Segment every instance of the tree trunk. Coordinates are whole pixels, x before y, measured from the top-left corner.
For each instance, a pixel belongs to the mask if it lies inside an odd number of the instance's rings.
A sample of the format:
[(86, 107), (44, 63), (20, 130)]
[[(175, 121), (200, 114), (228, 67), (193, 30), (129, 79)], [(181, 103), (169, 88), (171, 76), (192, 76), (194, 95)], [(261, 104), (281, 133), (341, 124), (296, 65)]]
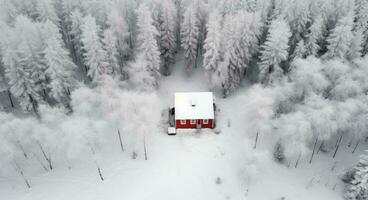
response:
[(11, 103), (11, 107), (14, 108), (14, 104), (12, 99), (10, 90), (7, 90), (8, 95), (10, 103)]
[(254, 148), (255, 150), (257, 146), (257, 144), (258, 139), (259, 133), (258, 131), (255, 139)]
[(124, 149), (122, 141), (121, 136), (119, 129), (118, 128), (118, 133), (120, 145), (122, 152), (124, 152)]
[(333, 157), (334, 159), (336, 155), (341, 143), (342, 138), (342, 134), (338, 140), (335, 150), (334, 155), (333, 153)]
[(144, 136), (144, 148), (145, 160), (148, 160), (147, 151), (145, 138)]
[(314, 146), (311, 157), (309, 162), (311, 165), (315, 152), (316, 147), (318, 140), (318, 136), (315, 141)]
[(352, 152), (352, 154), (354, 154), (359, 145), (360, 141), (358, 140)]
[(101, 169), (98, 165), (98, 172), (101, 180), (104, 181), (104, 180)]
[(22, 169), (15, 160), (14, 162), (14, 167), (16, 171), (20, 174), (25, 183), (27, 187), (27, 188), (31, 188), (31, 186), (29, 182), (26, 178)]
[(51, 170), (53, 169), (52, 160), (51, 162), (51, 158), (50, 154), (48, 157), (47, 155), (43, 148), (43, 147), (39, 141), (37, 141), (37, 142), (42, 153), (46, 161), (48, 162), (49, 168)]
[(296, 169), (298, 165), (301, 158), (301, 153), (300, 153), (297, 160), (295, 164), (295, 167)]

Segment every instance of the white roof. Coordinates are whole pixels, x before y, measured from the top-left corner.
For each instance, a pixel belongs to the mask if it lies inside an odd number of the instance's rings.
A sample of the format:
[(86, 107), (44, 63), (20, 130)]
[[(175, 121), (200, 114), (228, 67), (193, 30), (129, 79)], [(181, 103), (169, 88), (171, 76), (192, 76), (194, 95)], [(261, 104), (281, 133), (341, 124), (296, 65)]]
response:
[(213, 105), (214, 101), (212, 92), (198, 92), (186, 93), (183, 92), (179, 93), (175, 93), (175, 119), (214, 119), (214, 109)]

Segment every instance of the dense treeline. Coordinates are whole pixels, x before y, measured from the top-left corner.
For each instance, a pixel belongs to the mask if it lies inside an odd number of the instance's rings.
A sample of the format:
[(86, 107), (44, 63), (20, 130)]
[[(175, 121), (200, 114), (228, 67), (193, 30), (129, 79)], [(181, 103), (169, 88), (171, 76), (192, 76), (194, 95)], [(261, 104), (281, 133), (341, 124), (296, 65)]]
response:
[(80, 81), (94, 85), (98, 83), (105, 74), (124, 79), (140, 80), (134, 84), (146, 87), (158, 87), (159, 75), (169, 75), (177, 53), (183, 50), (188, 74), (195, 68), (203, 65), (213, 88), (221, 88), (225, 97), (236, 89), (243, 80), (259, 81), (265, 84), (273, 84), (290, 71), (290, 66), (293, 60), (313, 56), (323, 59), (339, 59), (346, 63), (366, 54), (368, 50), (367, 25), (367, 4), (366, 0), (312, 1), (278, 0), (246, 0), (228, 1), (175, 0), (134, 2), (129, 0), (111, 1), (25, 0), (2, 0), (0, 24), (1, 30), (1, 69), (2, 90), (8, 91), (9, 101), (13, 95), (24, 110), (37, 113), (39, 104), (61, 104), (69, 108), (70, 94)]

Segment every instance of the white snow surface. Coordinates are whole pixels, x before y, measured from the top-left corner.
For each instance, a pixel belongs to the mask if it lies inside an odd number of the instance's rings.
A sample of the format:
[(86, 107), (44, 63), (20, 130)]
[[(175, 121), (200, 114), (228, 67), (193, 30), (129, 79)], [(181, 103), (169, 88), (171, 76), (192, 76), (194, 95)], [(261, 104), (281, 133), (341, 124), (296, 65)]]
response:
[(214, 118), (213, 96), (212, 92), (177, 92), (179, 93), (175, 93), (175, 119), (214, 119)]
[[(345, 143), (349, 141), (343, 141), (341, 150), (333, 160), (331, 154), (318, 153), (315, 158), (313, 163), (309, 164), (309, 155), (302, 155), (298, 168), (294, 167), (296, 159), (292, 159), (290, 167), (278, 164), (272, 159), (272, 135), (259, 135), (257, 149), (253, 148), (258, 125), (266, 122), (272, 114), (272, 89), (264, 88), (258, 85), (249, 87), (245, 87), (227, 99), (217, 98), (217, 103), (219, 110), (217, 122), (218, 135), (210, 130), (180, 132), (177, 136), (168, 136), (166, 132), (167, 128), (166, 119), (162, 119), (157, 125), (150, 130), (146, 141), (148, 160), (144, 160), (142, 143), (137, 144), (134, 148), (140, 148), (137, 159), (133, 160), (131, 156), (131, 148), (127, 147), (125, 153), (120, 150), (119, 142), (113, 132), (114, 128), (107, 129), (105, 142), (100, 145), (105, 145), (105, 149), (99, 159), (100, 165), (105, 181), (99, 179), (95, 164), (92, 159), (76, 164), (70, 169), (67, 164), (58, 163), (53, 171), (45, 172), (41, 171), (37, 174), (30, 175), (28, 169), (24, 172), (32, 186), (31, 190), (26, 188), (21, 177), (17, 174), (0, 177), (0, 200), (7, 200), (136, 200), (268, 200), (277, 200), (284, 196), (286, 200), (342, 200), (343, 185), (339, 178), (346, 169), (358, 161), (357, 154), (367, 147), (367, 143), (361, 145), (358, 152), (353, 155)], [(176, 92), (192, 92), (209, 90), (199, 69), (190, 77), (184, 76), (184, 71), (176, 69), (171, 76), (162, 78), (160, 89), (157, 93), (163, 113), (167, 111), (172, 99), (167, 97), (172, 95)], [(80, 108), (97, 121), (103, 121), (107, 123), (116, 117), (113, 111), (123, 109), (119, 103), (104, 106), (112, 112), (108, 120), (96, 117), (100, 113), (92, 112), (99, 103), (93, 98), (79, 100)], [(80, 124), (77, 117), (74, 124)], [(179, 60), (178, 67), (183, 62)]]

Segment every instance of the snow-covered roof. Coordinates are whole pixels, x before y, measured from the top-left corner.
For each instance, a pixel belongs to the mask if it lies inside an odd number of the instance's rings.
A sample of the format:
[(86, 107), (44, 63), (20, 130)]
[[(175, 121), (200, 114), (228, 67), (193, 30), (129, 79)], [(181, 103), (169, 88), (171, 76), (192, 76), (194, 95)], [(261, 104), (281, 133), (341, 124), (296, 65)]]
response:
[(214, 101), (212, 92), (183, 92), (179, 93), (175, 93), (175, 119), (214, 119), (214, 107), (213, 105)]

